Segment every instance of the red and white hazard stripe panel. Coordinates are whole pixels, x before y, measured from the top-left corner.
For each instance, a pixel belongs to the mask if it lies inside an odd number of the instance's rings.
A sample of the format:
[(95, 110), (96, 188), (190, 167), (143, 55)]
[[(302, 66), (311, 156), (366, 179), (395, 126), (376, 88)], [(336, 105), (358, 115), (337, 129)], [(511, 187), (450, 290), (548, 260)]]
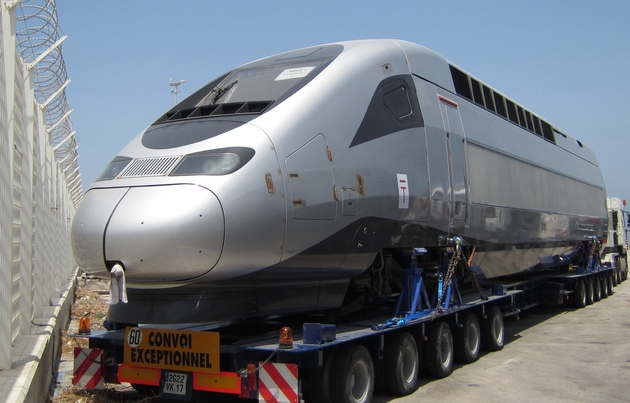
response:
[(99, 349), (93, 349), (74, 347), (74, 371), (73, 384), (83, 388), (98, 389), (104, 389), (104, 384), (102, 367), (102, 354), (103, 350)]
[(259, 402), (272, 403), (298, 403), (298, 370), (296, 364), (266, 363), (259, 372)]

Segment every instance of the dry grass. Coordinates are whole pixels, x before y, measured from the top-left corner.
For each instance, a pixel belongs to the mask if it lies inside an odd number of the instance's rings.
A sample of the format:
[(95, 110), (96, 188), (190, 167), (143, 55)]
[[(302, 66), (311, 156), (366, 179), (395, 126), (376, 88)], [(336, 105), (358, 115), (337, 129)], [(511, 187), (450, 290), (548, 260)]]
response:
[(118, 387), (114, 388), (109, 388), (102, 390), (85, 389), (75, 388), (64, 389), (59, 397), (54, 399), (53, 402), (58, 403), (125, 403), (129, 402), (138, 403), (147, 403), (156, 398), (153, 397), (139, 397), (138, 393), (129, 388), (123, 388)]
[[(71, 312), (71, 324), (68, 330), (62, 331), (62, 353), (72, 355), (74, 347), (88, 348), (88, 342), (87, 338), (68, 336), (76, 333), (79, 319), (83, 316), (90, 316), (92, 331), (103, 329), (102, 324), (108, 309), (108, 295), (104, 295), (81, 286), (77, 286), (75, 292), (75, 300)], [(128, 402), (141, 403), (149, 402), (154, 398), (141, 396), (127, 384), (117, 385), (107, 384), (105, 390), (85, 389), (76, 387), (59, 389), (59, 396), (51, 398), (50, 402), (57, 403), (124, 403)]]
[[(91, 330), (97, 330), (104, 329), (102, 325), (104, 319), (105, 319), (108, 307), (107, 298), (95, 291), (91, 291), (82, 287), (77, 287), (75, 291), (75, 301), (72, 308), (71, 317), (72, 321), (77, 321), (83, 316), (89, 316), (91, 321)], [(71, 327), (68, 331), (62, 331), (62, 353), (72, 353), (74, 347), (88, 348), (88, 340), (84, 338), (69, 337), (67, 333), (72, 334), (76, 333), (77, 329)]]

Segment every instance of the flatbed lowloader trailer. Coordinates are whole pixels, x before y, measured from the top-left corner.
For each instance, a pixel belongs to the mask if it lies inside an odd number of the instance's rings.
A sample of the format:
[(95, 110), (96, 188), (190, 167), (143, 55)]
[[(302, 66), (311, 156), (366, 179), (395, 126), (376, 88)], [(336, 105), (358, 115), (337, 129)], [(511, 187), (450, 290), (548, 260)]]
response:
[[(136, 389), (180, 400), (190, 400), (194, 393), (210, 392), (228, 394), (266, 402), (370, 402), (374, 391), (385, 391), (397, 395), (408, 395), (416, 389), (419, 375), (441, 378), (451, 375), (454, 361), (467, 364), (477, 361), (481, 350), (498, 351), (504, 347), (504, 317), (517, 317), (522, 310), (541, 304), (566, 304), (580, 309), (612, 294), (617, 280), (611, 267), (600, 264), (596, 250), (602, 246), (597, 240), (589, 240), (572, 256), (563, 257), (568, 261), (565, 269), (481, 282), (474, 281), (466, 291), (448, 277), (458, 254), (460, 240), (456, 240), (449, 262), (436, 279), (424, 278), (413, 257), (422, 250), (411, 251), (409, 265), (404, 271), (404, 285), (396, 300), (387, 305), (371, 308), (355, 320), (337, 324), (324, 314), (272, 318), (240, 324), (213, 323), (170, 326), (128, 326), (117, 330), (97, 331), (89, 335), (89, 349), (75, 349), (75, 373), (73, 382), (82, 387), (93, 388), (104, 383), (130, 382)], [(570, 264), (577, 254), (582, 254), (580, 266)]]

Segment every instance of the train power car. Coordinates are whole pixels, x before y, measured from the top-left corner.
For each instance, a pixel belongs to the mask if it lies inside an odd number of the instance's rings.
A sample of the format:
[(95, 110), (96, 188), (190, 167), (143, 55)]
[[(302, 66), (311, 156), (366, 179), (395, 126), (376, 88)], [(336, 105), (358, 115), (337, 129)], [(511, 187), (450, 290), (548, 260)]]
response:
[(246, 64), (215, 79), (157, 119), (116, 156), (86, 192), (72, 226), (74, 257), (83, 270), (97, 276), (114, 276), (129, 300), (111, 304), (107, 319), (109, 330), (90, 334), (90, 349), (75, 351), (75, 383), (121, 382), (183, 400), (196, 391), (222, 392), (263, 401), (369, 403), (376, 388), (402, 396), (414, 391), (421, 370), (438, 378), (451, 374), (454, 360), (467, 364), (477, 360), (481, 348), (492, 352), (503, 348), (503, 318), (540, 303), (563, 304), (581, 308), (613, 293), (613, 270), (599, 261), (607, 220), (604, 182), (594, 152), (547, 121), (427, 48), (400, 40), (367, 40), (327, 44), (283, 53)]
[(166, 112), (127, 145), (89, 188), (78, 210), (72, 226), (74, 256), (81, 269), (105, 278), (116, 264), (124, 270), (129, 302), (112, 305), (107, 318), (120, 323), (177, 323), (239, 320), (299, 312), (333, 310), (348, 313), (399, 291), (408, 249), (423, 248), (422, 264), (428, 277), (441, 268), (446, 238), (463, 237), (465, 254), (478, 280), (567, 265), (563, 256), (574, 251), (586, 236), (602, 237), (607, 225), (604, 182), (594, 152), (543, 119), (425, 47), (399, 40), (365, 40), (315, 46), (260, 59), (223, 74)]

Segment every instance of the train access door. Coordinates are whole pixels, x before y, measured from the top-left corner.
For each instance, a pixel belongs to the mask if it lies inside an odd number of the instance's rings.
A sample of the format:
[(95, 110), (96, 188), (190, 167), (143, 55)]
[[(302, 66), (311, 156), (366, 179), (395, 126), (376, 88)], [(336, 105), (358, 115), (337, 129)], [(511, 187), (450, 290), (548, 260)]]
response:
[(319, 134), (289, 156), (285, 161), (289, 177), (292, 215), (295, 220), (335, 220), (337, 207), (334, 197), (334, 182), (331, 159), (324, 134)]
[(451, 219), (457, 228), (457, 222), (466, 221), (467, 203), (466, 168), (464, 142), (465, 136), (457, 103), (445, 97), (438, 95), (440, 110), (442, 117), (447, 142), (450, 188)]

